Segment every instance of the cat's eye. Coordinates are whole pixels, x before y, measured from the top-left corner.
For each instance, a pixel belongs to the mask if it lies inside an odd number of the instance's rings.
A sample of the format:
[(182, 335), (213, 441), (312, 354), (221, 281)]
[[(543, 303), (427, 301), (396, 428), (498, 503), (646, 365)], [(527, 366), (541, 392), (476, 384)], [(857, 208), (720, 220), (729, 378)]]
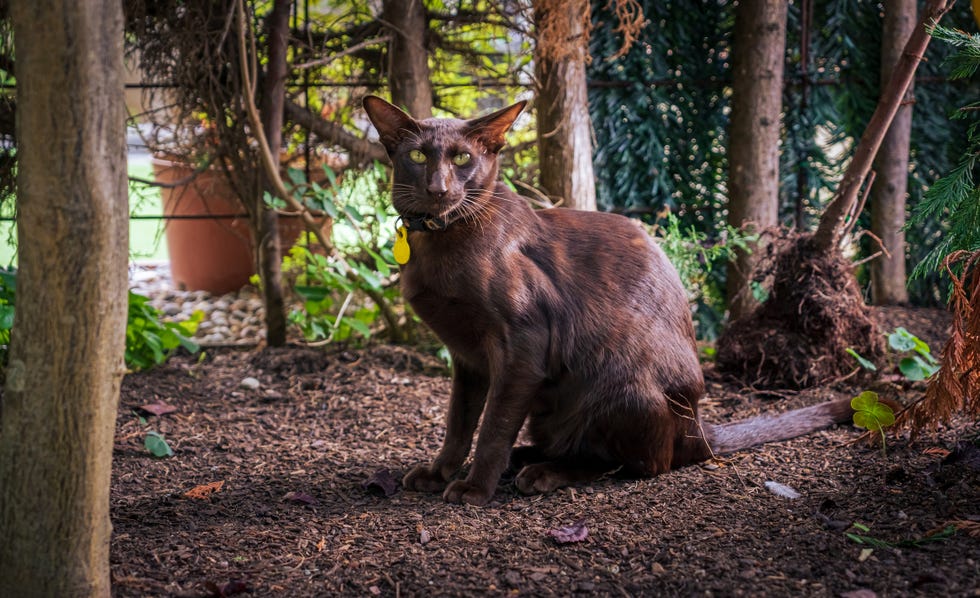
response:
[(462, 152), (453, 156), (452, 161), (455, 165), (459, 166), (463, 166), (469, 163), (471, 159), (471, 155), (466, 152)]
[(426, 162), (426, 158), (425, 154), (421, 151), (417, 149), (414, 149), (409, 152), (409, 157), (414, 163), (421, 164)]

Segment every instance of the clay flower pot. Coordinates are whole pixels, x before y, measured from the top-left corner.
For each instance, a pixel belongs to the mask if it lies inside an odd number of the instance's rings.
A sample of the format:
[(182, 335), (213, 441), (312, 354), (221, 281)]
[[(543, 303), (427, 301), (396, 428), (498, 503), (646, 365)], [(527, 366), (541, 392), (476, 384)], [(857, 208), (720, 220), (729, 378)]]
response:
[[(161, 187), (164, 216), (172, 217), (166, 222), (165, 232), (173, 281), (178, 288), (186, 290), (202, 290), (218, 295), (236, 291), (246, 285), (256, 271), (249, 222), (241, 203), (220, 172), (208, 170), (201, 173), (190, 183), (173, 187)], [(190, 177), (195, 170), (188, 164), (155, 157), (152, 162), (156, 180), (161, 183), (171, 185)], [(279, 219), (280, 252), (288, 251), (305, 228), (299, 215), (280, 212)]]

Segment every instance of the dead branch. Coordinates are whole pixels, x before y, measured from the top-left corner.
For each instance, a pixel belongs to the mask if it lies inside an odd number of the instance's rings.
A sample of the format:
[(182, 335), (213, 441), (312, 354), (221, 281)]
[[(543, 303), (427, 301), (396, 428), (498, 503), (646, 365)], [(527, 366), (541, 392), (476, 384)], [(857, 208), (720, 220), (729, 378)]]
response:
[(341, 125), (324, 119), (301, 105), (287, 99), (284, 106), (286, 117), (296, 124), (312, 132), (328, 143), (344, 148), (350, 152), (352, 165), (363, 166), (375, 161), (387, 163), (388, 159), (386, 151), (382, 145), (357, 136), (351, 133)]
[(834, 198), (824, 211), (813, 239), (815, 246), (825, 251), (835, 247), (840, 240), (844, 229), (842, 225), (845, 217), (851, 211), (863, 183), (871, 167), (873, 160), (914, 76), (916, 70), (931, 39), (931, 29), (949, 9), (947, 0), (930, 0), (924, 12), (924, 16), (910, 37), (857, 147)]

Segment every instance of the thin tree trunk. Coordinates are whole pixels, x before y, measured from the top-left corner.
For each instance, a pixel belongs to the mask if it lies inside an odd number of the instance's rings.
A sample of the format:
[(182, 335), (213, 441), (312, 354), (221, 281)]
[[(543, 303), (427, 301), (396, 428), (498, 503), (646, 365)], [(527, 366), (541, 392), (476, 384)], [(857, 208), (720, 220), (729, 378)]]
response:
[[(782, 0), (742, 0), (737, 6), (733, 46), (733, 89), (730, 136), (728, 152), (730, 168), (729, 183), (729, 224), (751, 231), (760, 231), (778, 224), (780, 116), (781, 111), (787, 11), (787, 3)], [(740, 250), (728, 269), (727, 288), (731, 320), (741, 318), (755, 307), (756, 302), (751, 291), (750, 281), (761, 245), (757, 244), (749, 254)]]
[[(540, 186), (557, 204), (577, 209), (596, 210), (595, 180), (592, 159), (592, 134), (586, 82), (586, 75), (589, 5), (586, 0), (559, 1), (551, 0), (537, 0), (533, 3), (536, 25), (539, 33), (535, 53), (535, 68), (538, 81), (537, 122), (540, 175)], [(556, 32), (554, 39), (547, 32)]]
[[(286, 343), (286, 322), (281, 273), (281, 256), (279, 246), (278, 217), (276, 211), (266, 206), (262, 194), (258, 192), (252, 212), (255, 220), (257, 269), (261, 277), (265, 311), (266, 339), (269, 346), (278, 347)], [(286, 77), (290, 11), (292, 0), (275, 0), (267, 21), (268, 43), (268, 58), (261, 96), (260, 112), (269, 149), (274, 159), (279, 156), (281, 146)], [(264, 189), (272, 190), (272, 183), (262, 176)]]
[(22, 0), (10, 3), (17, 55), (18, 222), (19, 256), (16, 314), (0, 416), (0, 596), (109, 596), (109, 491), (114, 425), (122, 376), (127, 304), (127, 263), (128, 223), (123, 88), (123, 19), (121, 2), (111, 1)]
[(845, 219), (855, 207), (859, 192), (870, 170), (874, 158), (912, 80), (931, 38), (927, 27), (936, 23), (949, 9), (946, 0), (930, 0), (925, 9), (923, 15), (904, 48), (887, 85), (883, 90), (877, 106), (858, 144), (833, 200), (825, 209), (813, 237), (814, 247), (827, 252), (838, 245), (845, 230)]
[(390, 30), (392, 39), (389, 46), (388, 58), (389, 64), (389, 81), (393, 103), (403, 108), (414, 117), (420, 119), (432, 117), (433, 97), (428, 60), (428, 53), (425, 42), (428, 25), (425, 8), (421, 0), (384, 0), (382, 18), (386, 27)]
[[(912, 114), (913, 106), (911, 102), (912, 87), (911, 83), (877, 154), (873, 167), (877, 175), (871, 190), (871, 229), (891, 255), (883, 255), (871, 262), (872, 300), (875, 305), (903, 304), (908, 302), (906, 283), (905, 238), (904, 230)], [(917, 8), (915, 0), (889, 0), (885, 3), (882, 50), (881, 89), (886, 87), (904, 48), (916, 25)]]

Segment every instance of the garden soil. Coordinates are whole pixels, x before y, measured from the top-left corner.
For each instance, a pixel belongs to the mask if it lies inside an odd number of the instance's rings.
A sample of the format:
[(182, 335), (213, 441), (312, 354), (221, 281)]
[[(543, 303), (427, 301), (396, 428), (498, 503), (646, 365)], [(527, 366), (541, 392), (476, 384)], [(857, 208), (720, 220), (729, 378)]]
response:
[[(483, 508), (446, 504), (440, 496), (405, 491), (398, 480), (411, 466), (432, 458), (441, 444), (450, 382), (443, 362), (413, 348), (378, 345), (362, 349), (316, 349), (297, 345), (279, 349), (208, 349), (204, 357), (178, 355), (166, 365), (124, 378), (116, 432), (111, 499), (112, 523), (111, 567), (113, 596), (571, 596), (980, 596), (980, 424), (962, 421), (911, 441), (906, 433), (888, 436), (886, 448), (859, 440), (860, 430), (845, 426), (749, 450), (646, 480), (604, 479), (544, 496), (523, 497), (504, 479), (491, 503)], [(727, 380), (706, 363), (707, 393), (701, 408), (706, 421), (722, 422), (857, 394), (868, 387), (905, 404), (922, 396), (924, 386), (905, 382), (888, 369), (874, 382), (856, 377), (800, 392), (758, 390)], [(943, 311), (893, 309), (877, 311), (887, 330), (901, 324), (940, 350), (948, 319)], [(154, 458), (143, 445), (149, 431), (161, 433), (174, 452), (171, 457)]]

